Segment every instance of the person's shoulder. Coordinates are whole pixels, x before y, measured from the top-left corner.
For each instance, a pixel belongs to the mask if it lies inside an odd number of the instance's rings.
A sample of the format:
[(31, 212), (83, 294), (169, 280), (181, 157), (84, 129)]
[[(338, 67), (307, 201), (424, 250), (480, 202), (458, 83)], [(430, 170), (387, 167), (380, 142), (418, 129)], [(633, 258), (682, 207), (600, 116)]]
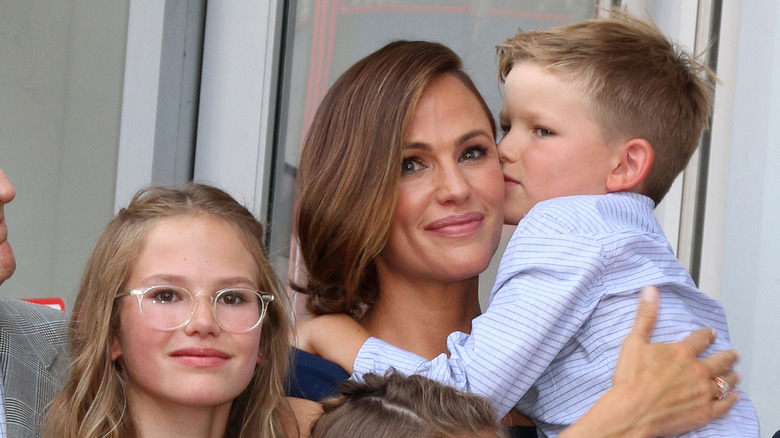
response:
[(654, 233), (658, 231), (657, 222), (653, 215), (653, 203), (651, 199), (643, 195), (626, 192), (619, 192), (600, 195), (578, 195), (555, 198), (538, 203), (521, 222), (535, 229), (543, 227), (559, 233), (581, 234), (597, 236), (619, 233), (638, 228), (646, 232)]
[(604, 195), (574, 195), (554, 198), (537, 203), (521, 221), (518, 227), (530, 229), (535, 231), (546, 230), (552, 233), (578, 234), (588, 230), (591, 223), (599, 223), (599, 205)]
[(292, 365), (286, 388), (288, 396), (298, 398), (319, 401), (339, 394), (339, 385), (349, 378), (349, 374), (336, 364), (321, 357), (293, 347), (292, 352)]
[(67, 313), (50, 307), (27, 302), (22, 300), (5, 298), (0, 298), (0, 314), (9, 317), (20, 317), (35, 322), (50, 322), (54, 323), (63, 322), (67, 322), (68, 318)]

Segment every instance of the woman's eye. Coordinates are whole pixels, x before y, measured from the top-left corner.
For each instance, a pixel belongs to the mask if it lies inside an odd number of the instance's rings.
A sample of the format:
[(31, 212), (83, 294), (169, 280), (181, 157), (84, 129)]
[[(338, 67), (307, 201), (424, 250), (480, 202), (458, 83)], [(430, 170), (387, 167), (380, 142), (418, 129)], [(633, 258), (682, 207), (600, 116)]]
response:
[(543, 128), (535, 128), (534, 130), (534, 134), (538, 137), (545, 137), (553, 135), (553, 132), (547, 129)]
[(419, 159), (415, 157), (409, 157), (411, 158), (406, 158), (402, 161), (402, 165), (401, 174), (409, 174), (414, 173), (422, 169), (423, 166)]
[(461, 157), (459, 161), (463, 161), (474, 160), (479, 159), (483, 157), (487, 154), (487, 149), (482, 146), (477, 146), (475, 147), (471, 147), (465, 150)]

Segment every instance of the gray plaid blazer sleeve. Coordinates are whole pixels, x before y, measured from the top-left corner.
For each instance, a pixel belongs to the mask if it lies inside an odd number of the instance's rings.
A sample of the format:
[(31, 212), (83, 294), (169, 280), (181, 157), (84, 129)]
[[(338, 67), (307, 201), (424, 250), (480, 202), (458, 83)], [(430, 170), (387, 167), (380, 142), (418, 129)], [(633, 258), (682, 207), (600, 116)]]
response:
[(16, 438), (40, 437), (44, 423), (46, 406), (61, 388), (68, 374), (68, 360), (66, 348), (67, 338), (67, 317), (65, 313), (46, 307), (8, 299), (0, 299), (0, 369), (8, 436)]

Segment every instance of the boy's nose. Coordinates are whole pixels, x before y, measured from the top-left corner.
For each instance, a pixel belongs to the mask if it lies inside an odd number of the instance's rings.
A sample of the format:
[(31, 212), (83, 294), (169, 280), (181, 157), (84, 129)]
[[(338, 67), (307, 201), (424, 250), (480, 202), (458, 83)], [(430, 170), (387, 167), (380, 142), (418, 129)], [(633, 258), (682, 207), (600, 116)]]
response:
[(509, 138), (509, 132), (497, 143), (497, 148), (499, 159), (502, 164), (507, 163), (513, 163), (518, 161), (519, 155), (518, 153), (519, 149), (515, 138)]

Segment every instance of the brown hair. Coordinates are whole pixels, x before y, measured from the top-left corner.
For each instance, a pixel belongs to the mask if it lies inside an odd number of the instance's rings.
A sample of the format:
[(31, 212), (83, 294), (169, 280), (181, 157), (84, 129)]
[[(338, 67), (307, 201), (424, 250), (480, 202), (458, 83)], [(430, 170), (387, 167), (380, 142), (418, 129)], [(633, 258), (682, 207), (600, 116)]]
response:
[(653, 146), (656, 160), (641, 187), (641, 192), (659, 203), (694, 152), (711, 113), (714, 96), (713, 84), (706, 76), (714, 80), (712, 72), (696, 58), (690, 56), (670, 41), (653, 25), (642, 21), (619, 9), (613, 9), (609, 17), (602, 17), (571, 25), (527, 32), (520, 31), (513, 37), (498, 46), (500, 80), (504, 81), (514, 63), (525, 61), (532, 62), (579, 85), (608, 144), (643, 137)]
[(134, 425), (128, 413), (125, 387), (128, 383), (123, 374), (110, 359), (111, 344), (119, 329), (120, 300), (115, 300), (116, 294), (120, 292), (149, 228), (156, 220), (183, 215), (208, 215), (225, 221), (238, 229), (257, 264), (259, 273), (258, 284), (262, 290), (275, 296), (263, 320), (260, 350), (264, 363), (257, 366), (249, 386), (233, 401), (226, 436), (253, 436), (282, 437), (281, 415), (291, 415), (284, 399), (283, 381), (288, 370), (288, 348), (290, 325), (285, 294), (281, 293), (278, 281), (271, 268), (263, 244), (263, 227), (248, 210), (223, 191), (206, 185), (192, 183), (180, 190), (151, 187), (139, 191), (126, 208), (122, 209), (108, 225), (99, 239), (88, 261), (79, 290), (70, 324), (69, 343), (72, 370), (62, 392), (55, 398), (49, 411), (46, 431), (48, 436), (80, 438), (122, 437), (134, 435)]
[(366, 373), (363, 383), (348, 381), (341, 385), (342, 395), (323, 401), (324, 415), (313, 425), (311, 438), (369, 437), (376, 438), (414, 437), (425, 438), (441, 438), (479, 434), (489, 432), (498, 437), (507, 437), (506, 430), (500, 426), (488, 401), (478, 396), (460, 392), (419, 375), (405, 377), (391, 370), (385, 377)]
[(374, 260), (386, 243), (398, 192), (403, 147), (413, 119), (417, 103), (428, 86), (436, 79), (444, 75), (451, 75), (457, 78), (473, 92), (480, 102), (495, 134), (494, 121), (486, 104), (467, 75), (463, 72), (461, 60), (452, 50), (438, 43), (419, 41), (395, 41), (362, 59), (348, 69), (329, 90), (317, 111), (303, 145), (298, 174), (297, 234), (308, 277), (305, 285), (293, 285), (294, 289), (307, 295), (307, 309), (311, 314), (347, 313), (357, 317), (375, 302), (378, 292)]

